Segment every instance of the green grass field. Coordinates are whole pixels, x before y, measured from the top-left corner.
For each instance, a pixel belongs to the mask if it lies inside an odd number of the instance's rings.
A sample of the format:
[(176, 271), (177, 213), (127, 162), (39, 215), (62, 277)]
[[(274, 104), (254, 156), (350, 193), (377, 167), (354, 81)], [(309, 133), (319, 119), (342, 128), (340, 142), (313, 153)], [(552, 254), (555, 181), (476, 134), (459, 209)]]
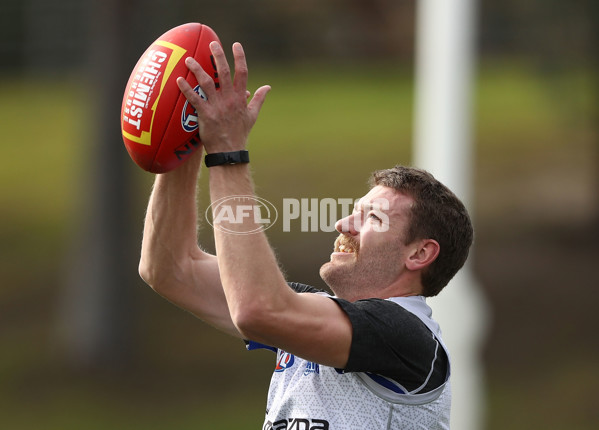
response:
[[(134, 323), (140, 336), (135, 366), (127, 370), (86, 373), (73, 372), (61, 362), (55, 334), (56, 308), (66, 270), (65, 260), (85, 191), (85, 162), (93, 148), (86, 134), (91, 112), (83, 81), (31, 81), (6, 77), (0, 81), (1, 154), (4, 166), (0, 171), (0, 265), (3, 281), (0, 290), (0, 418), (3, 428), (18, 429), (211, 429), (255, 429), (260, 427), (272, 357), (259, 351), (248, 358), (242, 346), (225, 340), (147, 291), (142, 292)], [(273, 88), (249, 142), (258, 194), (270, 200), (285, 197), (357, 197), (365, 191), (368, 172), (399, 163), (410, 164), (413, 96), (412, 73), (389, 65), (339, 74), (332, 66), (293, 68), (263, 68), (251, 75), (253, 87), (269, 82)], [(556, 182), (572, 175), (587, 185), (592, 137), (588, 75), (577, 71), (547, 76), (524, 64), (492, 64), (483, 66), (476, 84), (474, 133), (477, 175), (476, 210), (482, 227), (494, 226), (509, 211), (504, 202), (527, 200), (513, 175), (518, 174), (521, 182), (552, 170)], [(488, 368), (489, 398), (489, 429), (592, 429), (595, 415), (580, 410), (579, 404), (566, 411), (555, 390), (528, 396), (526, 390), (511, 395), (510, 381), (528, 380), (526, 375), (510, 375), (510, 366)], [(142, 196), (148, 193), (152, 177), (133, 166)], [(576, 372), (564, 372), (564, 389), (576, 391), (569, 376), (585, 378)], [(217, 373), (225, 368), (231, 379), (221, 380)], [(280, 239), (274, 231), (273, 243), (283, 245), (288, 239)], [(532, 417), (520, 410), (534, 410)], [(531, 214), (540, 209), (531, 204)]]

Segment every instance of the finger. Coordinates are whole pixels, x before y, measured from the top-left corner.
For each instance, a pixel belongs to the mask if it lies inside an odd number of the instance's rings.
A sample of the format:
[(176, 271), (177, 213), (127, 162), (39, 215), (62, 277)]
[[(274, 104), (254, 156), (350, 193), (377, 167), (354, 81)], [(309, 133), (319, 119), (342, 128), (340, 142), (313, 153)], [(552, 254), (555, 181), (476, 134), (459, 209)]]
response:
[(233, 84), (235, 90), (239, 92), (245, 92), (246, 90), (248, 78), (248, 70), (246, 58), (242, 45), (238, 42), (233, 44), (233, 53), (235, 64), (235, 74)]
[(209, 100), (215, 93), (216, 89), (214, 82), (212, 78), (201, 66), (193, 57), (188, 57), (185, 59), (185, 63), (188, 68), (194, 75), (198, 83), (206, 95)]
[(196, 93), (186, 79), (182, 77), (178, 77), (176, 81), (179, 88), (188, 101), (199, 111), (201, 104), (205, 102), (198, 93)]
[(248, 110), (252, 119), (255, 122), (262, 107), (266, 98), (266, 96), (271, 89), (270, 85), (265, 85), (256, 90), (253, 97), (248, 104)]
[(221, 46), (218, 42), (214, 41), (210, 43), (210, 47), (215, 63), (219, 79), (221, 91), (226, 91), (230, 90), (232, 86), (231, 81), (231, 75), (229, 66), (224, 52)]

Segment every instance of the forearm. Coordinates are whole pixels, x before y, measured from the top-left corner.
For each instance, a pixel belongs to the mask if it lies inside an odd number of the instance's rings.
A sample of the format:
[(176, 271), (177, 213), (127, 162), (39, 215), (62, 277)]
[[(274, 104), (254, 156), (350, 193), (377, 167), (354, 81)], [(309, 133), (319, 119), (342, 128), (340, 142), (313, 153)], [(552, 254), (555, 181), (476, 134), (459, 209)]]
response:
[(202, 253), (197, 244), (197, 184), (199, 173), (199, 164), (201, 160), (201, 154), (195, 154), (192, 158), (175, 170), (166, 174), (157, 175), (149, 202), (145, 220), (139, 271), (143, 279), (154, 288), (166, 288), (167, 284), (175, 280), (183, 270), (182, 266), (191, 258), (201, 258)]
[[(215, 225), (215, 242), (222, 282), (231, 315), (239, 330), (250, 318), (252, 324), (262, 315), (273, 315), (273, 311), (284, 308), (284, 303), (292, 292), (286, 285), (285, 280), (280, 270), (273, 251), (264, 232), (260, 231), (252, 234), (233, 234), (226, 231), (244, 232), (261, 230), (252, 217), (245, 217), (239, 222), (232, 223), (224, 219), (220, 225)], [(210, 192), (212, 202), (237, 195), (254, 196), (254, 191), (248, 164), (218, 166), (210, 168)], [(230, 204), (235, 206), (236, 200), (231, 198)], [(232, 214), (237, 213), (236, 208), (232, 206)]]
[(142, 278), (158, 293), (176, 305), (188, 311), (209, 324), (233, 336), (241, 337), (231, 319), (222, 287), (216, 257), (202, 251), (198, 245), (197, 230), (198, 221), (197, 204), (197, 186), (203, 150), (199, 150), (196, 154), (172, 172), (157, 176), (148, 207), (145, 221), (139, 272)]
[[(235, 72), (233, 81), (224, 52), (218, 43), (213, 42), (210, 46), (219, 75), (220, 83), (218, 91), (211, 77), (193, 59), (187, 59), (186, 64), (195, 75), (198, 83), (205, 93), (206, 99), (202, 99), (185, 79), (180, 78), (177, 82), (184, 95), (196, 109), (198, 116), (198, 130), (207, 153), (216, 153), (237, 151), (245, 148), (249, 133), (253, 126), (270, 87), (266, 86), (260, 87), (251, 98), (247, 88), (248, 71), (243, 48), (237, 43), (232, 46), (235, 60)], [(220, 283), (228, 314), (237, 328), (247, 321), (246, 315), (253, 319), (251, 326), (261, 328), (252, 323), (262, 314), (261, 310), (267, 311), (280, 297), (268, 298), (268, 294), (279, 289), (291, 294), (278, 267), (273, 253), (263, 233), (244, 235), (224, 233), (216, 223), (214, 230)], [(213, 204), (233, 195), (254, 195), (247, 165), (214, 166), (210, 170), (210, 195)], [(245, 228), (254, 219), (246, 219), (244, 224), (220, 225), (229, 229)]]
[[(264, 232), (252, 217), (243, 217), (240, 223), (229, 223), (215, 227), (215, 239), (222, 284), (232, 321), (239, 332), (245, 338), (280, 348), (310, 360), (330, 366), (343, 367), (347, 361), (351, 342), (351, 326), (348, 318), (332, 300), (316, 294), (297, 294), (288, 287)], [(239, 195), (254, 195), (248, 164), (228, 166), (217, 166), (210, 169), (210, 190), (212, 200)], [(225, 230), (239, 233), (259, 231), (251, 234), (229, 234)], [(231, 203), (235, 205), (236, 199), (230, 199)], [(233, 206), (231, 213), (237, 214)]]

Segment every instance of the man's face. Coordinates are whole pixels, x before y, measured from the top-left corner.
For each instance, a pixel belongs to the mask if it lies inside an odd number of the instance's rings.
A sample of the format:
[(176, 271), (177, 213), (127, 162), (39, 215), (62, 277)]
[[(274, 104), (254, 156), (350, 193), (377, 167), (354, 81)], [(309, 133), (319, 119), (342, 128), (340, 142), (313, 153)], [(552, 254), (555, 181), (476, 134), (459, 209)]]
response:
[(336, 241), (330, 260), (321, 267), (320, 272), (321, 277), (338, 296), (352, 300), (368, 297), (376, 297), (376, 292), (390, 285), (398, 279), (404, 269), (405, 248), (403, 244), (404, 235), (409, 221), (409, 212), (413, 202), (412, 198), (391, 188), (375, 185), (355, 206), (353, 213), (337, 222), (336, 227), (340, 234)]

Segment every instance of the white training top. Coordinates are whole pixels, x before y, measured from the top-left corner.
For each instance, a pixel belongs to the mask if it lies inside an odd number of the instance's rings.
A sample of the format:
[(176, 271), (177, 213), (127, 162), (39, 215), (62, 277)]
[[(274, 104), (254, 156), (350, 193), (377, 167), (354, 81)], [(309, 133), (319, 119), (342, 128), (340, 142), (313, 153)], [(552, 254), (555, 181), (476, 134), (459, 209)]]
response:
[[(404, 430), (438, 430), (449, 429), (451, 394), (449, 380), (449, 366), (444, 383), (431, 391), (421, 392), (424, 385), (409, 392), (398, 382), (382, 376), (365, 372), (345, 373), (341, 370), (311, 362), (278, 349), (270, 348), (277, 352), (276, 367), (271, 380), (268, 396), (267, 409), (263, 430), (381, 430), (385, 429)], [(439, 326), (431, 317), (433, 313), (422, 296), (387, 298), (419, 318), (432, 333), (438, 345), (447, 351), (442, 341)], [(254, 349), (264, 346), (250, 342), (247, 348)]]

